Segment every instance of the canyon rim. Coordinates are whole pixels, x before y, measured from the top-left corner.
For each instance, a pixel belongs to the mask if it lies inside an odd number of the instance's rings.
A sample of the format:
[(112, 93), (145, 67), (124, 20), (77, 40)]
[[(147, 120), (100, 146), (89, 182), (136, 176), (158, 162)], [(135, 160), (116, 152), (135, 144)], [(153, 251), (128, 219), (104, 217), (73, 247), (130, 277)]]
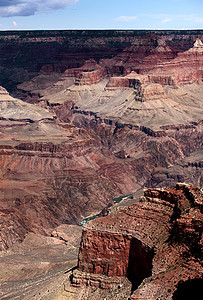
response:
[(14, 31), (0, 32), (0, 269), (0, 299), (7, 299), (168, 299), (182, 299), (200, 294), (202, 283), (202, 251), (203, 243), (202, 226), (203, 176), (202, 172), (203, 158), (202, 150), (203, 60), (203, 30), (81, 30), (55, 31)]

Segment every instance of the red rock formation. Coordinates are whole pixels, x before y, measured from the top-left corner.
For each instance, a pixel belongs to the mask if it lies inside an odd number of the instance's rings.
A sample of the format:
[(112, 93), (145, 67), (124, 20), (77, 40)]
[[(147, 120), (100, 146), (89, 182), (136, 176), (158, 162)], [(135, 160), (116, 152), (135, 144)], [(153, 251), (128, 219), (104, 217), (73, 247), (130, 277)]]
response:
[[(203, 204), (203, 198), (202, 189), (184, 184), (177, 184), (175, 188), (167, 189), (146, 190), (144, 195), (139, 202), (114, 214), (89, 222), (84, 229), (80, 249), (78, 267), (80, 269), (73, 274), (72, 283), (77, 286), (84, 284), (99, 286), (103, 288), (108, 288), (111, 284), (115, 285), (115, 278), (126, 276), (131, 280), (134, 285), (139, 284), (131, 296), (131, 299), (156, 299), (160, 297), (172, 296), (177, 287), (178, 282), (182, 280), (187, 281), (188, 279), (201, 278), (202, 272), (200, 261), (203, 250), (201, 240), (201, 233), (203, 222), (202, 212)], [(103, 286), (97, 284), (97, 279), (97, 274), (101, 274), (98, 277), (102, 281), (101, 275), (104, 276)], [(108, 282), (105, 276), (110, 276)], [(146, 279), (139, 285), (144, 278)]]
[[(203, 74), (202, 67), (202, 43), (200, 39), (197, 39), (192, 48), (184, 52), (171, 49), (163, 39), (157, 41), (154, 37), (154, 44), (147, 44), (137, 48), (132, 46), (126, 49), (120, 54), (110, 60), (101, 62), (103, 66), (110, 69), (109, 73), (114, 74), (118, 73), (120, 75), (129, 73), (133, 71), (143, 75), (149, 75), (148, 79), (152, 82), (163, 84), (175, 84), (184, 83), (201, 82)], [(124, 87), (128, 86), (127, 78), (123, 77), (122, 79), (116, 78), (111, 79), (110, 86), (120, 86)], [(116, 72), (116, 68), (119, 70)]]
[(104, 79), (105, 77), (106, 79), (106, 73), (105, 69), (100, 69), (96, 70), (88, 72), (83, 72), (78, 75), (75, 82), (76, 85), (89, 85), (98, 83)]
[(94, 59), (89, 59), (91, 60), (87, 60), (83, 66), (79, 68), (67, 69), (63, 75), (62, 76), (63, 81), (66, 78), (71, 77), (75, 77), (75, 84), (78, 85), (89, 85), (98, 83), (102, 80), (107, 77), (107, 74), (105, 69), (98, 65)]
[[(34, 106), (13, 98), (2, 87), (0, 90), (0, 249), (4, 250), (23, 240), (28, 232), (40, 233), (46, 235), (52, 234), (66, 243), (71, 243), (70, 231), (64, 231), (62, 223), (77, 224), (84, 218), (113, 203), (112, 199), (117, 195), (130, 193), (143, 186), (173, 186), (175, 181), (202, 183), (202, 127), (200, 107), (201, 88), (196, 84), (182, 88), (175, 85), (195, 82), (202, 83), (202, 43), (197, 39), (193, 48), (189, 50), (195, 37), (202, 38), (202, 31), (183, 32), (155, 32), (157, 36), (144, 31), (73, 31), (69, 32), (40, 32), (0, 33), (0, 60), (1, 68), (0, 79), (12, 92), (17, 84), (23, 100), (38, 104)], [(99, 219), (84, 231), (82, 245), (79, 258), (79, 268), (72, 278), (72, 282), (77, 286), (85, 283), (88, 289), (91, 285), (105, 289), (117, 286), (106, 298), (126, 299), (130, 294), (130, 280), (134, 289), (141, 284), (131, 297), (137, 300), (141, 297), (155, 299), (163, 297), (171, 296), (175, 290), (179, 280), (195, 279), (200, 276), (200, 263), (202, 212), (201, 190), (179, 185), (176, 189), (152, 190), (146, 192), (140, 203), (104, 219)], [(164, 88), (160, 85), (173, 85)], [(106, 86), (108, 76), (110, 80)]]
[(147, 75), (140, 75), (138, 74), (134, 71), (131, 72), (131, 73), (125, 76), (121, 77), (111, 77), (109, 83), (108, 82), (108, 87), (133, 87), (136, 83), (138, 80), (141, 83), (145, 83), (149, 82), (149, 79)]
[[(194, 46), (187, 51), (178, 54), (176, 58), (165, 63), (160, 62), (154, 69), (148, 70), (150, 75), (154, 76), (155, 75), (167, 76), (170, 75), (173, 82), (173, 83), (178, 84), (198, 82), (202, 80), (203, 72), (203, 47), (201, 41), (198, 39), (194, 44)], [(145, 73), (144, 69), (143, 71), (142, 69), (141, 73)]]
[[(115, 165), (111, 159), (105, 157), (97, 148), (87, 141), (75, 141), (68, 145), (61, 144), (55, 145), (52, 143), (22, 143), (16, 146), (16, 148), (1, 145), (0, 160), (1, 171), (0, 172), (0, 212), (1, 216), (0, 233), (0, 250), (6, 249), (13, 244), (22, 240), (27, 232), (33, 232), (43, 234), (50, 234), (55, 227), (64, 223), (73, 224), (77, 224), (85, 217), (94, 212), (98, 211), (112, 201), (115, 191), (118, 194), (126, 192), (125, 187), (125, 179), (120, 169), (119, 165)], [(136, 188), (136, 182), (131, 181), (127, 184), (132, 186), (128, 188)], [(124, 173), (128, 173), (126, 166)]]
[(142, 94), (143, 92), (143, 97), (141, 101), (143, 102), (150, 101), (155, 101), (160, 100), (169, 99), (169, 98), (163, 88), (160, 84), (150, 84), (143, 87), (143, 89)]
[[(98, 170), (98, 178), (103, 174), (108, 174), (107, 182), (111, 182), (110, 186), (117, 192), (128, 191), (137, 187), (136, 182), (139, 181), (139, 185), (144, 185), (148, 177), (150, 182), (151, 171), (159, 165), (167, 168), (169, 163), (174, 164), (185, 155), (189, 155), (192, 150), (196, 151), (200, 150), (201, 132), (201, 126), (193, 125), (192, 129), (180, 128), (172, 130), (163, 127), (158, 131), (153, 130), (150, 126), (139, 126), (128, 123), (107, 117), (100, 119), (97, 114), (91, 111), (81, 110), (82, 117), (72, 113), (81, 111), (70, 101), (62, 105), (43, 99), (43, 105), (50, 104), (48, 108), (57, 113), (57, 123), (55, 114), (51, 114), (37, 106), (27, 106), (23, 103), (12, 99), (6, 94), (10, 101), (4, 102), (4, 114), (2, 113), (1, 131), (2, 165), (7, 176), (19, 177), (22, 171), (24, 179), (25, 173), (22, 169), (30, 165), (30, 173), (36, 178), (42, 172), (44, 178), (50, 173), (55, 174), (64, 167), (68, 170), (76, 168), (77, 172), (83, 164), (85, 170), (90, 168), (94, 174)], [(140, 37), (132, 38), (134, 44), (123, 52), (127, 58), (118, 64), (118, 57), (98, 63), (94, 60), (86, 61), (85, 55), (81, 49), (82, 62), (87, 61), (83, 66), (73, 70), (67, 69), (67, 75), (81, 76), (79, 84), (96, 83), (104, 77), (104, 69), (108, 70), (108, 62), (110, 68), (117, 68), (124, 72), (125, 62), (127, 75), (123, 77), (114, 78), (110, 80), (109, 86), (134, 87), (134, 80), (142, 84), (142, 90), (135, 89), (136, 94), (134, 100), (143, 101), (165, 99), (166, 95), (161, 87), (148, 81), (158, 82), (164, 79), (168, 84), (173, 79), (167, 75), (140, 75), (127, 69), (128, 51), (132, 54), (129, 58), (130, 62), (138, 63), (149, 55), (163, 54), (164, 66), (169, 58), (165, 52), (172, 53), (166, 44), (157, 44), (157, 38), (144, 36), (141, 40)], [(35, 40), (30, 37), (24, 41), (30, 47), (35, 45), (39, 39)], [(114, 157), (120, 151), (124, 151), (123, 161)], [(138, 108), (134, 107), (127, 107), (127, 116)], [(126, 47), (126, 38), (117, 38), (123, 42), (122, 47)], [(81, 165), (76, 162), (79, 156), (82, 161)], [(77, 127), (70, 123), (71, 118), (76, 123)], [(202, 49), (199, 41), (195, 48)], [(13, 107), (8, 114), (8, 108), (12, 103)], [(67, 158), (66, 162), (62, 163), (62, 156)], [(165, 183), (170, 175), (162, 174), (166, 179)], [(78, 38), (77, 42), (80, 47), (82, 42)], [(52, 78), (54, 83), (59, 76)], [(102, 37), (96, 41), (101, 44)], [(167, 129), (170, 133), (168, 137), (166, 133)], [(75, 165), (71, 165), (70, 161), (74, 161)], [(110, 155), (110, 160), (104, 157)], [(37, 84), (30, 87), (35, 89)], [(71, 56), (73, 54), (67, 52), (66, 54)], [(129, 175), (125, 177), (123, 171)], [(61, 58), (60, 54), (55, 60)], [(41, 79), (47, 81), (42, 75)], [(124, 103), (129, 100), (124, 98)], [(10, 151), (4, 152), (9, 147)], [(90, 39), (87, 43), (90, 47)], [(102, 151), (98, 150), (98, 144)], [(44, 88), (42, 83), (40, 89)], [(64, 84), (61, 82), (60, 88)], [(27, 107), (27, 111), (22, 110)], [(93, 174), (89, 178), (94, 178)], [(180, 143), (176, 142), (179, 138)], [(81, 88), (77, 86), (76, 90)], [(108, 193), (111, 193), (109, 187)]]
[(78, 68), (74, 68), (68, 69), (65, 71), (64, 76), (71, 77), (76, 77), (79, 73), (84, 72), (90, 72), (95, 70), (101, 68), (94, 59), (90, 59), (86, 61), (85, 61), (84, 65)]
[(120, 163), (115, 163), (113, 154), (103, 147), (99, 141), (89, 135), (87, 131), (76, 126), (67, 119), (67, 114), (72, 104), (64, 109), (55, 108), (58, 115), (64, 123), (56, 122), (56, 115), (38, 106), (32, 105), (11, 97), (5, 89), (1, 88), (0, 97), (1, 117), (0, 124), (0, 211), (1, 216), (0, 227), (0, 250), (6, 249), (16, 242), (22, 241), (26, 233), (31, 231), (42, 234), (50, 234), (55, 227), (63, 223), (77, 224), (87, 215), (99, 211), (112, 201), (114, 194), (127, 193), (126, 188), (134, 191), (138, 186), (132, 172), (126, 183), (124, 173), (129, 174), (127, 166), (120, 167)]

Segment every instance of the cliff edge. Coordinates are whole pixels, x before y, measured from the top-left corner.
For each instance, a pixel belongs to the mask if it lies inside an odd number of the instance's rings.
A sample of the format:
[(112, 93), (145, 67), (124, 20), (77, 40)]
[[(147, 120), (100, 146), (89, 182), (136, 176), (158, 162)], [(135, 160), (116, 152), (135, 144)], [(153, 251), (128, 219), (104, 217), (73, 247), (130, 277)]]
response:
[[(127, 208), (122, 209), (118, 212), (89, 222), (83, 230), (78, 262), (78, 269), (73, 272), (71, 281), (75, 294), (82, 289), (84, 290), (84, 285), (90, 287), (86, 294), (89, 300), (94, 294), (96, 299), (107, 299), (114, 295), (114, 299), (149, 299), (184, 299), (177, 296), (184, 296), (184, 290), (195, 295), (200, 291), (200, 284), (202, 284), (202, 225), (203, 193), (202, 188), (188, 184), (180, 183), (174, 188), (146, 189), (140, 201)], [(188, 289), (182, 289), (183, 285), (191, 287)], [(131, 296), (129, 292), (129, 284), (131, 284)], [(193, 289), (196, 285), (197, 290)]]

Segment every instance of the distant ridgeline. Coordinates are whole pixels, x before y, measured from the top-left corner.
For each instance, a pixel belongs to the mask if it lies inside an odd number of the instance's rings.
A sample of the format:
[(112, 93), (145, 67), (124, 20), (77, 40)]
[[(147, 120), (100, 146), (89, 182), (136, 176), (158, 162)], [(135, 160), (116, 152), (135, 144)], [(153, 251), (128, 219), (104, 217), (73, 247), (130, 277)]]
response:
[[(34, 77), (39, 72), (54, 72), (63, 73), (66, 69), (78, 67), (82, 66), (86, 60), (92, 58), (98, 61), (105, 58), (111, 58), (119, 53), (126, 47), (140, 45), (148, 45), (157, 43), (157, 38), (163, 37), (169, 47), (175, 48), (179, 47), (179, 50), (184, 51), (191, 48), (196, 38), (203, 39), (203, 30), (172, 30), (166, 31), (162, 30), (158, 31), (140, 30), (73, 30), (61, 31), (55, 30), (53, 31), (0, 31), (0, 65), (1, 69), (0, 80), (0, 84), (11, 91), (19, 84)], [(15, 68), (15, 76), (12, 75)]]

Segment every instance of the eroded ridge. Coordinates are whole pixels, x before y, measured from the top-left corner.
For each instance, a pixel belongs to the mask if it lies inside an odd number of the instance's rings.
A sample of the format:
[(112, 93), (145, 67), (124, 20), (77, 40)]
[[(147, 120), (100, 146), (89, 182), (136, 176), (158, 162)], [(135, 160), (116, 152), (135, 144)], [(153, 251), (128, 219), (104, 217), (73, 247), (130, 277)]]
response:
[[(127, 208), (121, 209), (118, 213), (114, 213), (87, 223), (83, 231), (82, 239), (80, 247), (78, 263), (78, 269), (74, 271), (71, 277), (71, 284), (69, 288), (74, 290), (75, 295), (87, 285), (86, 292), (87, 297), (92, 297), (93, 290), (98, 289), (94, 299), (110, 296), (112, 291), (122, 299), (127, 299), (124, 297), (130, 297), (130, 299), (176, 299), (176, 295), (181, 293), (181, 282), (185, 282), (187, 286), (192, 284), (186, 282), (193, 280), (194, 285), (202, 280), (202, 267), (201, 263), (202, 251), (202, 222), (203, 193), (202, 188), (183, 183), (178, 183), (175, 188), (147, 189), (140, 201)], [(129, 294), (129, 288), (130, 282), (132, 287), (132, 295)]]

